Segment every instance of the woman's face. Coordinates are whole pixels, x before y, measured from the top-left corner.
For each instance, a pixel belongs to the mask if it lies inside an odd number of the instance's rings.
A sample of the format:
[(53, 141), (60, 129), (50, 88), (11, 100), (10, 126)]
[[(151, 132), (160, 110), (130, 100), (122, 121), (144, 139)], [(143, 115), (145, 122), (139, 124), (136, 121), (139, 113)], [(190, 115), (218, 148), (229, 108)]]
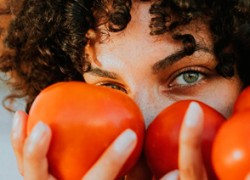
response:
[(189, 33), (193, 35), (200, 48), (193, 55), (175, 60), (170, 60), (170, 57), (182, 50), (183, 46), (180, 42), (172, 40), (171, 36), (167, 34), (154, 36), (150, 35), (149, 25), (151, 17), (149, 13), (150, 3), (134, 3), (131, 11), (132, 19), (125, 30), (117, 33), (110, 33), (107, 39), (102, 42), (95, 42), (93, 46), (85, 52), (91, 54), (90, 58), (91, 70), (83, 74), (87, 83), (114, 88), (123, 91), (135, 101), (143, 112), (147, 126), (151, 122), (156, 115), (166, 107), (177, 101), (185, 99), (192, 99), (201, 101), (211, 106), (216, 109), (224, 115), (229, 117), (233, 105), (242, 87), (241, 82), (236, 74), (233, 78), (224, 78), (217, 74), (215, 68), (217, 63), (211, 50), (212, 46), (211, 38), (206, 28), (202, 23), (196, 22), (182, 29), (181, 34)]

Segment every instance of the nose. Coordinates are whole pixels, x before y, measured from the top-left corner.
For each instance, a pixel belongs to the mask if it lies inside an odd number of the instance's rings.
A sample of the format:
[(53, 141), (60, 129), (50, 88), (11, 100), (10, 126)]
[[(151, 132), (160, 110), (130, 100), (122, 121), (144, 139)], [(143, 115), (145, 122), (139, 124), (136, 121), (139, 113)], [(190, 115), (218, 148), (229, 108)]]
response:
[(146, 127), (148, 127), (148, 126), (160, 112), (166, 105), (168, 103), (164, 102), (163, 101), (163, 100), (158, 97), (160, 96), (156, 96), (152, 94), (147, 91), (140, 91), (140, 93), (139, 93), (133, 97), (134, 100), (139, 107), (144, 117), (144, 119)]

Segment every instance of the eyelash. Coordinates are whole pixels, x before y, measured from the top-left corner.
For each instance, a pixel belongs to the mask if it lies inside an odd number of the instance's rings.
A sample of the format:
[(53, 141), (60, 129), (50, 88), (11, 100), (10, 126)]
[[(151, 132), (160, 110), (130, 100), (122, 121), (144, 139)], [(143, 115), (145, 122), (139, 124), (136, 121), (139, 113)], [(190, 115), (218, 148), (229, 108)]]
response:
[[(124, 88), (121, 84), (114, 82), (106, 81), (108, 82), (102, 82), (95, 85), (100, 86), (102, 86), (109, 87), (113, 89), (118, 90), (127, 94), (128, 93), (125, 87)], [(117, 88), (114, 88), (115, 85)]]
[[(185, 68), (180, 70), (173, 74), (172, 78), (170, 78), (169, 84), (168, 82), (168, 87), (171, 89), (175, 88), (190, 87), (197, 85), (202, 82), (199, 82), (207, 78), (209, 74), (208, 75), (208, 70), (203, 67), (187, 67)], [(181, 77), (185, 75), (183, 74), (189, 74), (187, 73), (192, 74), (197, 74), (199, 75), (198, 80), (194, 81), (196, 82), (190, 83), (186, 82), (186, 84), (181, 84), (175, 83), (176, 79)], [(183, 81), (185, 81), (184, 79)]]

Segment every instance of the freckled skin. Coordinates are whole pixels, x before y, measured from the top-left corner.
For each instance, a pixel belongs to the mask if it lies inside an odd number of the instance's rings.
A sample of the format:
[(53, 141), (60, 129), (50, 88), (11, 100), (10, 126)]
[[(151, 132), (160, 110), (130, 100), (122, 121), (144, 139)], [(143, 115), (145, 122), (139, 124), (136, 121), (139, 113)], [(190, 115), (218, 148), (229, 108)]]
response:
[[(129, 96), (133, 98), (142, 110), (146, 120), (147, 126), (157, 114), (166, 107), (179, 100), (186, 99), (192, 99), (199, 100), (215, 108), (225, 116), (229, 116), (231, 112), (232, 106), (241, 90), (241, 82), (237, 74), (231, 78), (224, 78), (218, 75), (215, 70), (216, 62), (214, 55), (212, 53), (201, 51), (197, 51), (192, 55), (184, 58), (168, 67), (158, 74), (152, 73), (152, 66), (158, 61), (182, 48), (180, 43), (173, 40), (168, 34), (157, 36), (149, 35), (150, 31), (148, 27), (151, 18), (148, 12), (150, 5), (149, 3), (134, 3), (131, 13), (133, 18), (124, 31), (116, 33), (111, 33), (108, 39), (101, 43), (97, 42), (93, 45), (91, 53), (95, 52), (94, 56), (98, 59), (99, 64), (93, 60), (91, 63), (93, 67), (97, 67), (103, 70), (115, 73), (118, 79), (111, 79), (107, 77), (101, 77), (90, 72), (83, 75), (87, 83), (102, 85), (106, 85), (106, 83), (114, 84), (123, 87), (127, 92)], [(184, 29), (193, 35), (197, 42), (210, 49), (212, 44), (209, 32), (204, 24), (197, 22)], [(180, 72), (185, 71), (184, 69), (201, 71), (201, 73), (208, 74), (203, 77), (200, 74), (200, 79), (188, 86)], [(197, 25), (200, 29), (193, 30)]]
[[(166, 107), (177, 101), (187, 99), (192, 99), (202, 101), (215, 109), (227, 117), (231, 114), (233, 105), (242, 88), (242, 83), (237, 74), (231, 78), (224, 78), (217, 74), (215, 68), (217, 63), (212, 52), (196, 51), (193, 55), (185, 57), (173, 64), (158, 73), (154, 73), (152, 69), (153, 65), (166, 57), (174, 53), (182, 48), (182, 44), (173, 40), (169, 34), (153, 36), (149, 34), (150, 30), (148, 26), (151, 18), (148, 12), (151, 3), (134, 3), (131, 11), (132, 19), (125, 30), (121, 32), (115, 33), (110, 32), (110, 36), (102, 42), (97, 41), (90, 46), (86, 52), (90, 57), (90, 61), (92, 68), (98, 68), (99, 70), (111, 73), (113, 77), (89, 71), (83, 75), (87, 83), (103, 86), (107, 86), (121, 90), (128, 94), (138, 105), (144, 114), (146, 126)], [(212, 44), (210, 34), (206, 26), (200, 22), (196, 21), (184, 28), (184, 32), (192, 34), (197, 42), (208, 49), (212, 49)], [(150, 179), (149, 171), (143, 162), (136, 166), (128, 177), (136, 177), (136, 179)], [(190, 76), (190, 72), (195, 72), (195, 79), (190, 83), (184, 78), (184, 74)]]

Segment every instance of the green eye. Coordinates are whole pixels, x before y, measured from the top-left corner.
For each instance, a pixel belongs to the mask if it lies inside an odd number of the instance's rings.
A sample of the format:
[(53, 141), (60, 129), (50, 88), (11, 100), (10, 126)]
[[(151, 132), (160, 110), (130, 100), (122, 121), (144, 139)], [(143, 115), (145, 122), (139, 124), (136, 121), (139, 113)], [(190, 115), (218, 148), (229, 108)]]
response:
[(204, 75), (201, 73), (197, 71), (188, 71), (184, 72), (178, 75), (173, 82), (174, 83), (171, 83), (172, 86), (179, 85), (191, 85), (197, 83), (204, 78)]
[(201, 73), (195, 72), (186, 72), (188, 73), (183, 73), (183, 79), (186, 83), (190, 84), (194, 83), (199, 80), (200, 74)]

